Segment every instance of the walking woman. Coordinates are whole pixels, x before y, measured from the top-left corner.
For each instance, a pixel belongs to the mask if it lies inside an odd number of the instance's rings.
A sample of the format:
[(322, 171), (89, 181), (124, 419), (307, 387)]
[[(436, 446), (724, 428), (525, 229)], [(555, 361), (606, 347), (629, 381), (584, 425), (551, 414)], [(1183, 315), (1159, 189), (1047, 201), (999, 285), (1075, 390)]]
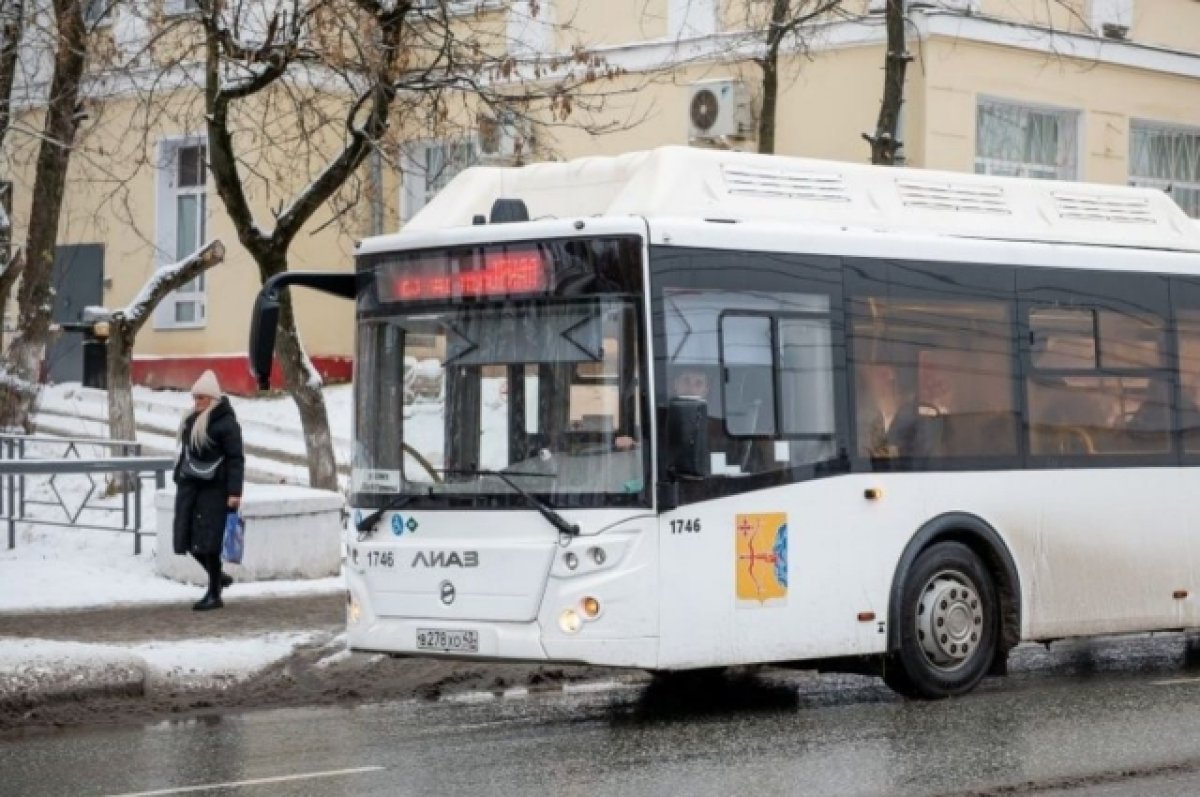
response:
[(207, 369), (191, 389), (194, 407), (184, 420), (181, 429), (181, 449), (174, 471), (174, 480), (177, 486), (174, 520), (174, 552), (179, 555), (192, 554), (208, 574), (208, 588), (203, 598), (192, 606), (197, 612), (222, 608), (221, 591), (232, 583), (232, 578), (222, 573), (221, 552), (227, 512), (239, 508), (243, 488), (244, 460), (241, 431), (229, 399), (223, 396), (216, 375)]

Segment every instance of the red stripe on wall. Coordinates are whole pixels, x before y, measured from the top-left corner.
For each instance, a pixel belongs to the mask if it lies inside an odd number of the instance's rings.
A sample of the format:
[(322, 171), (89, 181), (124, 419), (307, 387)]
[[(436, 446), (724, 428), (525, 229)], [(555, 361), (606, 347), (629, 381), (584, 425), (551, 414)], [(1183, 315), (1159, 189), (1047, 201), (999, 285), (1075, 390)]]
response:
[[(213, 370), (224, 392), (235, 395), (251, 395), (258, 392), (249, 370), (248, 357), (243, 355), (193, 357), (183, 356), (141, 359), (134, 357), (132, 364), (132, 379), (135, 384), (157, 389), (171, 389), (188, 390), (206, 369)], [(350, 357), (328, 356), (312, 356), (313, 365), (327, 384), (350, 382), (352, 376), (353, 361)], [(271, 384), (273, 388), (283, 388), (283, 379), (279, 364), (275, 362), (272, 369)]]

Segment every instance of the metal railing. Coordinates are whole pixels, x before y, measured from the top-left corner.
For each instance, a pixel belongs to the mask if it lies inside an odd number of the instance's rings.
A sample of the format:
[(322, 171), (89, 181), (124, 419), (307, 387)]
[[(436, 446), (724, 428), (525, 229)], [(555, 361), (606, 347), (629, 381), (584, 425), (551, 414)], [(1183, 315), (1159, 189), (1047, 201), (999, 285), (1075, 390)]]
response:
[[(22, 435), (3, 433), (0, 437), (0, 517), (8, 523), (8, 549), (14, 549), (17, 523), (104, 530), (129, 531), (134, 535), (134, 555), (141, 554), (142, 526), (142, 479), (153, 476), (157, 490), (165, 487), (165, 474), (174, 468), (174, 458), (141, 456), (141, 444), (133, 441), (117, 441), (95, 438), (73, 438)], [(129, 489), (120, 490), (120, 506), (97, 504), (94, 499), (104, 497), (92, 474), (125, 474)], [(90, 485), (78, 507), (72, 509), (54, 482), (57, 476), (86, 475)], [(50, 476), (48, 483), (53, 500), (31, 497), (27, 477)], [(85, 511), (121, 515), (121, 525), (80, 522)], [(57, 507), (65, 520), (29, 515), (30, 506)], [(84, 458), (80, 449), (85, 446), (111, 451), (111, 456)], [(52, 459), (39, 449), (61, 447), (62, 451)], [(40, 456), (30, 457), (32, 448), (38, 448)]]

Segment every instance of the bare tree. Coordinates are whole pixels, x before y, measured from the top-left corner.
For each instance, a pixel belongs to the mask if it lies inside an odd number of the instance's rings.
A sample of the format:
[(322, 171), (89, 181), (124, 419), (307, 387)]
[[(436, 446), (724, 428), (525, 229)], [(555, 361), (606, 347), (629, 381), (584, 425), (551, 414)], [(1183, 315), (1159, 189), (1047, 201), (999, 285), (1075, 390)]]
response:
[(109, 430), (110, 438), (116, 440), (136, 440), (136, 423), (132, 398), (131, 364), (133, 347), (138, 333), (158, 305), (169, 294), (224, 261), (225, 247), (221, 241), (215, 239), (181, 261), (157, 271), (128, 306), (112, 312), (108, 318), (109, 332), (106, 349), (106, 365)]
[(81, 116), (79, 107), (80, 89), (86, 62), (88, 37), (83, 15), (84, 0), (52, 0), (53, 20), (57, 34), (52, 77), (36, 164), (32, 202), (27, 228), (24, 273), (18, 290), (19, 310), (18, 331), (0, 363), (0, 426), (25, 425), (36, 394), (42, 354), (49, 339), (53, 296), (51, 283), (58, 231), (68, 167)]
[(905, 32), (906, 18), (906, 0), (887, 0), (886, 13), (886, 28), (887, 32), (883, 94), (874, 135), (864, 133), (863, 137), (871, 146), (871, 163), (883, 165), (896, 165), (903, 161), (900, 152), (903, 146), (898, 129), (903, 102), (905, 80), (908, 63), (913, 60), (907, 49)]
[[(758, 152), (770, 154), (775, 152), (776, 119), (780, 77), (780, 51), (789, 40), (793, 40), (803, 49), (803, 26), (822, 18), (829, 17), (842, 9), (843, 0), (771, 0), (767, 20), (751, 20), (751, 24), (764, 35), (765, 51), (754, 60), (762, 72), (762, 100), (758, 123)], [(748, 8), (752, 14), (759, 12), (759, 4), (749, 3)]]
[[(493, 118), (542, 117), (560, 124), (588, 101), (598, 82), (617, 73), (581, 49), (559, 60), (510, 56), (503, 28), (470, 14), (451, 13), (450, 3), (407, 0), (281, 0), (257, 21), (222, 0), (200, 0), (205, 72), (203, 91), (209, 162), (213, 182), (242, 244), (254, 259), (262, 281), (285, 271), (297, 237), (319, 211), (329, 210), (335, 218), (350, 211), (363, 186), (359, 168), (374, 150), (395, 163), (394, 120), (414, 139), (469, 125), (486, 113)], [(336, 469), (321, 382), (302, 345), (288, 295), (284, 294), (275, 346), (287, 390), (299, 408), (312, 486), (336, 490)], [(269, 221), (263, 219), (261, 209), (263, 197), (272, 197)], [(538, 14), (538, 3), (527, 3), (531, 18)]]
[[(12, 112), (12, 100), (24, 24), (24, 0), (0, 0), (0, 152), (9, 129)], [(11, 186), (0, 185), (0, 322), (11, 291), (23, 268), (24, 260), (19, 251), (13, 251), (11, 245), (11, 220), (6, 208), (11, 202)], [(3, 329), (0, 323), (0, 350), (3, 344)]]

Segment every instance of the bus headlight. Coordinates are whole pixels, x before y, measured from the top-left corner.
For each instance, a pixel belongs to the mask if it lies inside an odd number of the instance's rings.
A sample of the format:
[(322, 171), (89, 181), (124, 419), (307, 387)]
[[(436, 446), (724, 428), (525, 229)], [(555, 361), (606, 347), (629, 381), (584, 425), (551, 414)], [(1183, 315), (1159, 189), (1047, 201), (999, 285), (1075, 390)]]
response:
[(571, 634), (577, 633), (582, 626), (582, 620), (577, 612), (572, 609), (566, 609), (560, 614), (559, 623), (561, 629), (564, 633)]
[(601, 609), (600, 602), (594, 597), (589, 596), (582, 599), (580, 606), (582, 612), (585, 618), (589, 620), (594, 619), (600, 614)]
[(578, 556), (573, 552), (568, 552), (564, 554), (564, 563), (568, 570), (575, 570), (578, 565)]
[(354, 596), (353, 593), (348, 591), (347, 594), (347, 620), (349, 624), (355, 624), (359, 622), (362, 616), (362, 609), (361, 605)]

